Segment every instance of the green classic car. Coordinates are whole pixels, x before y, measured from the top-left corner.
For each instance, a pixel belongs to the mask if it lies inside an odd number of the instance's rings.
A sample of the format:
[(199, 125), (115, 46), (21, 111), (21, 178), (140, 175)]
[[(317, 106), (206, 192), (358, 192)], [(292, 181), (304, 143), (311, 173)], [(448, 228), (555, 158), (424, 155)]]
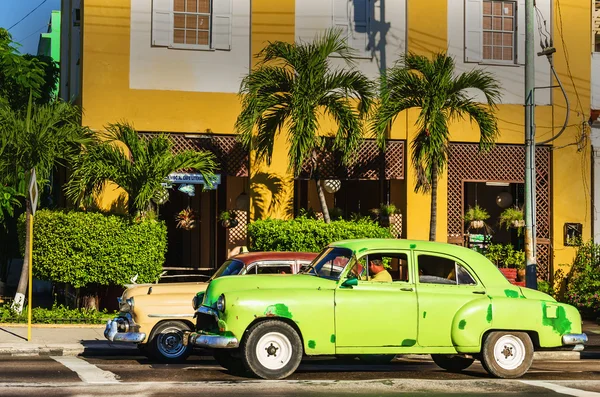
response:
[(363, 239), (336, 242), (326, 247), (303, 274), (225, 277), (213, 280), (206, 291), (194, 301), (197, 321), (195, 332), (189, 333), (188, 342), (199, 347), (213, 348), (215, 359), (232, 372), (248, 372), (264, 379), (282, 379), (294, 373), (304, 355), (346, 355), (389, 360), (398, 354), (430, 354), (437, 365), (449, 371), (462, 371), (478, 359), (492, 376), (504, 378), (521, 377), (532, 364), (534, 350), (565, 348), (581, 350), (588, 339), (581, 329), (581, 317), (576, 308), (557, 302), (550, 296), (535, 290), (512, 286), (488, 259), (473, 250), (448, 244), (420, 241), (381, 239)]

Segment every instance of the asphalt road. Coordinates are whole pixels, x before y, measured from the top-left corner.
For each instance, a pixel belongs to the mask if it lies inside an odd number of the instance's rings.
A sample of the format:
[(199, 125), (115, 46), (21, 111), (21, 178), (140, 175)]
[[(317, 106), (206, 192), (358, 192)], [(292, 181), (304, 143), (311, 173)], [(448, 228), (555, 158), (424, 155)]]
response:
[(490, 378), (478, 362), (462, 374), (451, 374), (440, 369), (427, 357), (400, 358), (387, 365), (367, 366), (353, 360), (321, 359), (305, 360), (295, 374), (285, 381), (265, 381), (235, 376), (230, 374), (209, 357), (193, 356), (185, 363), (167, 365), (154, 363), (143, 357), (13, 357), (0, 359), (0, 396), (7, 396), (92, 396), (126, 395), (130, 397), (141, 396), (196, 396), (200, 395), (219, 396), (379, 396), (398, 395), (443, 396), (450, 395), (527, 396), (566, 395), (585, 397), (600, 396), (600, 360), (554, 361), (542, 362), (536, 361), (526, 376), (518, 380), (500, 380)]

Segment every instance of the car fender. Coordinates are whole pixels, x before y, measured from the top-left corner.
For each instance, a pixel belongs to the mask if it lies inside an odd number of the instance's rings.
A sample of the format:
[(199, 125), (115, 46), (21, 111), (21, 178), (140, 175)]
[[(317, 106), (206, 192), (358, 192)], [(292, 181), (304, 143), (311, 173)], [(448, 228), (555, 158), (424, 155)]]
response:
[[(462, 348), (472, 348), (476, 347), (478, 352), (481, 344), (481, 337), (492, 325), (492, 318), (493, 308), (491, 298), (484, 296), (481, 298), (470, 301), (459, 309), (454, 316), (451, 328), (451, 337), (453, 344), (459, 352)], [(472, 349), (467, 350), (472, 351)]]
[(219, 327), (221, 332), (231, 333), (241, 341), (249, 328), (258, 322), (270, 319), (280, 319), (291, 324), (298, 330), (303, 341), (306, 354), (335, 354), (334, 294), (334, 290), (316, 289), (307, 294), (306, 290), (257, 289), (253, 290), (225, 292), (226, 305), (224, 313), (220, 313)]

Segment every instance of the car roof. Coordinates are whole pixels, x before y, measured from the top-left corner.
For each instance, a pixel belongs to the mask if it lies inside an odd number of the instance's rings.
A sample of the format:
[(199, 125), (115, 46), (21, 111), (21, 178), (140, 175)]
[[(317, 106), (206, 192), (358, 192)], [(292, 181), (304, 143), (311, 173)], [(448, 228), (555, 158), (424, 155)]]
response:
[(228, 259), (233, 259), (238, 260), (242, 262), (246, 265), (250, 264), (257, 261), (263, 261), (267, 260), (271, 261), (284, 260), (288, 261), (291, 260), (295, 260), (312, 261), (319, 253), (301, 252), (249, 252), (240, 254)]
[(329, 247), (340, 247), (347, 248), (358, 254), (359, 253), (365, 251), (392, 249), (410, 250), (427, 251), (431, 251), (443, 253), (466, 259), (480, 259), (484, 256), (473, 250), (457, 245), (445, 243), (419, 240), (397, 239), (390, 239), (377, 238), (373, 239), (355, 239), (339, 241), (329, 244)]

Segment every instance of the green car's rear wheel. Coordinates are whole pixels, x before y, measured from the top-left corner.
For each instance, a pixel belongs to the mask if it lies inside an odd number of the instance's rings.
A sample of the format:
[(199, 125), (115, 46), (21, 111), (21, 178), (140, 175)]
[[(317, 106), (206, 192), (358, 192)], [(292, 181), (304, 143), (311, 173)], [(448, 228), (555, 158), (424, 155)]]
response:
[(464, 357), (457, 355), (432, 354), (431, 356), (434, 362), (441, 368), (450, 372), (459, 372), (464, 370), (468, 368), (474, 361), (474, 359)]
[(246, 368), (252, 373), (257, 376), (264, 379), (282, 379), (292, 374), (297, 368), (301, 362), (303, 351), (302, 343), (296, 331), (289, 325), (282, 321), (274, 320), (268, 320), (259, 323), (250, 328), (241, 346), (241, 356)]
[(532, 364), (534, 349), (531, 339), (527, 333), (523, 332), (497, 331), (487, 335), (484, 341), (482, 351), (482, 364), (486, 371), (493, 376), (500, 378), (517, 378), (525, 374)]

